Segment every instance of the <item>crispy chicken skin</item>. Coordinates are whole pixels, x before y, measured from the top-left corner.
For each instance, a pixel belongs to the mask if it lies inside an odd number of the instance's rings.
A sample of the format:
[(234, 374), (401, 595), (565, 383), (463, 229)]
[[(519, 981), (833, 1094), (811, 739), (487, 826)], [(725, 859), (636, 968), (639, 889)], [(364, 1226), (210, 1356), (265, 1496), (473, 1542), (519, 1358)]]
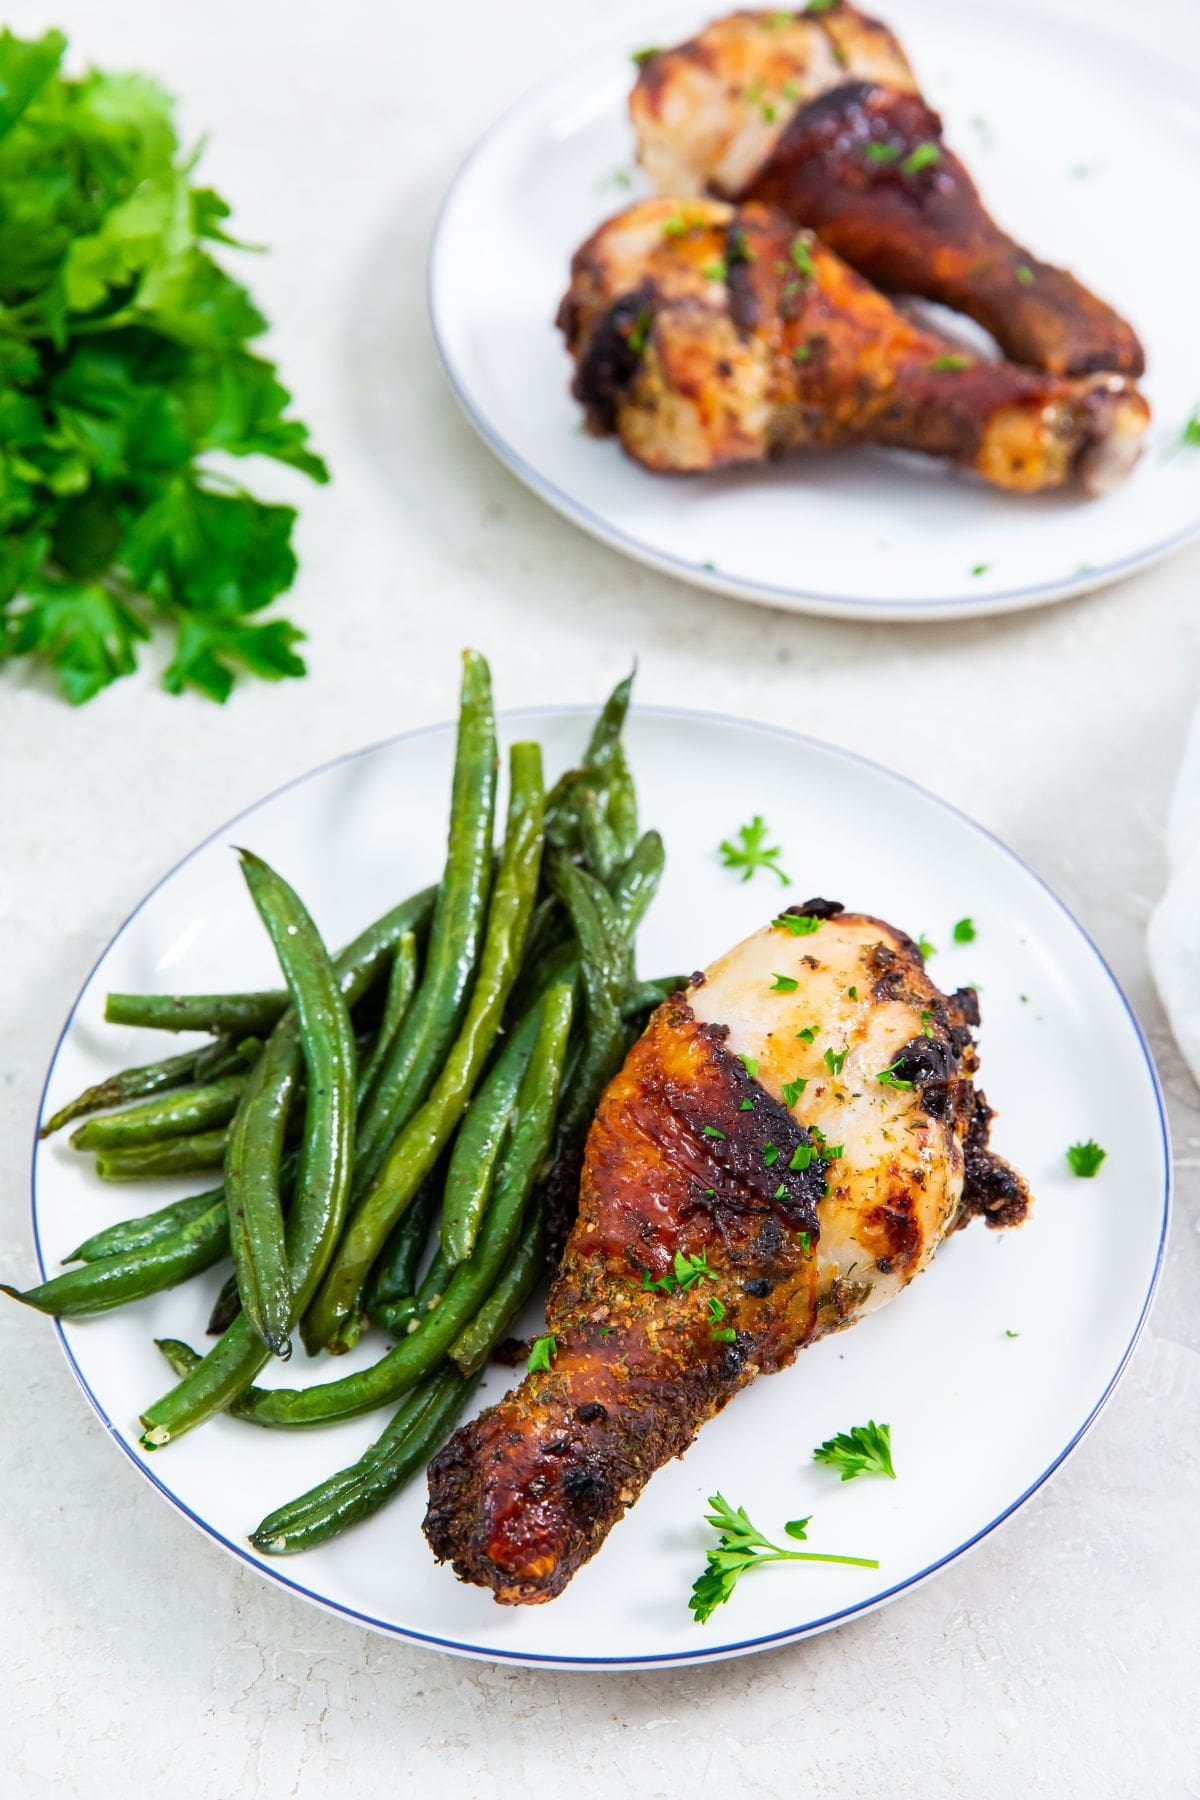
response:
[(616, 434), (631, 457), (654, 471), (694, 472), (771, 459), (793, 449), (875, 445), (918, 451), (968, 467), (996, 486), (1027, 493), (1078, 484), (1094, 494), (1115, 485), (1136, 461), (1149, 415), (1146, 403), (1127, 378), (1109, 374), (1075, 381), (972, 356), (905, 316), (819, 240), (769, 208), (707, 200), (651, 199), (635, 203), (603, 224), (573, 257), (570, 286), (557, 316), (577, 368), (573, 386), (594, 435)]
[(880, 288), (940, 301), (982, 323), (1011, 359), (1064, 376), (1113, 371), (1136, 377), (1144, 370), (1143, 350), (1131, 326), (1067, 272), (1040, 261), (992, 222), (965, 167), (943, 142), (941, 120), (924, 102), (904, 53), (892, 33), (842, 0), (813, 15), (741, 11), (717, 20), (686, 44), (653, 54), (641, 69), (629, 102), (642, 164), (661, 193), (766, 201), (782, 208), (795, 223), (816, 229), (828, 244)]
[(946, 1234), (979, 1211), (995, 1226), (1020, 1222), (1029, 1204), (1024, 1182), (986, 1147), (990, 1111), (974, 1087), (976, 1000), (971, 990), (947, 998), (930, 982), (914, 942), (879, 920), (815, 900), (796, 910), (823, 922), (799, 937), (773, 924), (743, 942), (657, 1012), (603, 1097), (586, 1146), (578, 1211), (546, 1309), (556, 1348), (551, 1369), (528, 1375), (505, 1399), (457, 1431), (431, 1464), (426, 1534), (437, 1557), (508, 1605), (543, 1602), (559, 1594), (664, 1462), (685, 1450), (700, 1426), (755, 1377), (788, 1365), (798, 1349), (884, 1303), (924, 1267)]

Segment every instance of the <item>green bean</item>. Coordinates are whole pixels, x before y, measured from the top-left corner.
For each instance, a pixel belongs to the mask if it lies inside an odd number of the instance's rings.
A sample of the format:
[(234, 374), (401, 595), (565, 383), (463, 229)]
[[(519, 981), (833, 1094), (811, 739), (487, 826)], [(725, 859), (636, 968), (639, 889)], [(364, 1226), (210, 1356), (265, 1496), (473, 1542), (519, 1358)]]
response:
[(285, 1134), (299, 1081), (296, 1031), (287, 1018), (276, 1027), (245, 1088), (228, 1140), (225, 1161), (225, 1191), (230, 1223), (230, 1246), (241, 1309), (257, 1334), (275, 1355), (285, 1359), (290, 1353), (291, 1282), (286, 1258), (281, 1169)]
[(174, 1234), (196, 1217), (224, 1198), (223, 1187), (173, 1203), (151, 1213), (116, 1223), (91, 1236), (62, 1260), (66, 1263), (80, 1261), (89, 1263), (150, 1245)]
[(365, 1412), (398, 1398), (435, 1368), (485, 1301), (515, 1249), (531, 1187), (545, 1160), (558, 1098), (572, 1015), (572, 989), (560, 986), (546, 996), (538, 1038), (518, 1096), (518, 1119), (473, 1256), (455, 1270), (438, 1305), (420, 1321), (418, 1329), (407, 1335), (370, 1369), (306, 1389), (272, 1389), (250, 1402), (246, 1396), (233, 1409), (237, 1416), (264, 1426), (290, 1428), (318, 1425)]
[(536, 892), (542, 850), (543, 796), (540, 746), (516, 743), (510, 754), (510, 797), (505, 842), (488, 916), (479, 969), (460, 1032), (440, 1069), (429, 1098), (401, 1132), (371, 1185), (353, 1214), (315, 1302), (302, 1327), (305, 1345), (311, 1352), (331, 1342), (342, 1320), (355, 1310), (372, 1265), (394, 1223), (411, 1202), (460, 1119), (497, 1034), (520, 961)]
[(545, 1272), (545, 1229), (541, 1207), (532, 1210), (523, 1227), (520, 1240), (505, 1271), (475, 1317), (449, 1348), (449, 1356), (464, 1375), (470, 1375), (482, 1366), (513, 1320), (517, 1318)]
[(391, 1232), (373, 1269), (367, 1295), (368, 1311), (414, 1298), (417, 1285), (417, 1275), (438, 1201), (438, 1182), (435, 1174), (423, 1186), (413, 1205), (406, 1211)]
[[(496, 781), (496, 738), (489, 669), (485, 659), (468, 650), (464, 657), (446, 864), (432, 924), (423, 977), (414, 1000), (362, 1108), (357, 1141), (355, 1192), (360, 1195), (373, 1183), (398, 1132), (407, 1125), (427, 1095), (449, 1043), (454, 1037), (475, 967), (485, 920), (492, 867), (492, 843)], [(330, 1320), (322, 1342), (332, 1335), (335, 1323)]]
[(615, 840), (619, 856), (626, 859), (632, 852), (639, 838), (638, 809), (636, 791), (622, 744), (618, 741), (612, 752), (612, 765), (606, 819)]
[(224, 1200), (220, 1198), (169, 1237), (71, 1269), (23, 1293), (9, 1286), (0, 1286), (0, 1291), (40, 1311), (61, 1317), (73, 1317), (106, 1311), (178, 1284), (210, 1267), (225, 1254), (228, 1242), (228, 1225)]
[(598, 880), (607, 884), (622, 859), (616, 837), (607, 821), (605, 809), (594, 789), (586, 788), (580, 791), (578, 798), (578, 812), (580, 839), (584, 865)]
[(467, 1405), (477, 1383), (473, 1377), (465, 1379), (453, 1369), (443, 1369), (431, 1377), (405, 1402), (378, 1441), (358, 1461), (269, 1515), (250, 1536), (250, 1543), (268, 1555), (287, 1555), (324, 1543), (352, 1525), (372, 1516), (429, 1461)]
[(121, 1071), (88, 1088), (60, 1109), (40, 1128), (39, 1137), (45, 1139), (75, 1118), (184, 1085), (192, 1080), (200, 1051), (190, 1051), (171, 1058)]
[(206, 1327), (206, 1336), (219, 1337), (240, 1313), (241, 1305), (237, 1275), (235, 1270), (226, 1279), (212, 1307)]
[(534, 1006), (516, 1026), (500, 1055), (471, 1100), (455, 1140), (444, 1187), (440, 1242), (452, 1268), (470, 1255), (490, 1190), (498, 1158), (511, 1126), (513, 1109), (524, 1071), (530, 1057), (540, 1021), (540, 1006)]
[(70, 1141), (74, 1149), (85, 1150), (140, 1146), (226, 1124), (234, 1115), (248, 1077), (239, 1073), (202, 1086), (195, 1086), (164, 1098), (156, 1098), (89, 1120), (72, 1134)]
[(267, 1034), (286, 1010), (287, 996), (283, 991), (265, 991), (257, 993), (177, 995), (109, 993), (106, 1000), (104, 1019), (112, 1024), (174, 1031), (201, 1031), (246, 1036)]
[(688, 986), (689, 976), (680, 974), (648, 980), (628, 989), (621, 999), (621, 1014), (627, 1021), (640, 1019)]
[(392, 1048), (412, 999), (417, 977), (417, 945), (415, 932), (406, 932), (397, 946), (389, 976), (383, 1011), (371, 1055), (361, 1064), (358, 1082), (358, 1105), (362, 1105), (378, 1072)]
[[(171, 1030), (228, 1031), (236, 1036), (266, 1035), (288, 1008), (290, 998), (284, 989), (245, 994), (183, 995), (108, 994), (105, 1015), (109, 1022)], [(397, 945), (406, 930), (422, 931), (432, 915), (438, 894), (437, 887), (429, 887), (405, 900), (365, 928), (339, 955), (336, 966), (349, 984), (343, 987), (349, 1005), (354, 1006), (389, 966)]]
[(397, 1338), (412, 1332), (426, 1314), (434, 1310), (441, 1303), (452, 1269), (439, 1245), (430, 1265), (415, 1294), (390, 1303), (379, 1304), (370, 1314), (371, 1321), (380, 1329)]
[(626, 937), (632, 939), (660, 883), (665, 861), (665, 852), (661, 837), (657, 831), (651, 830), (642, 835), (628, 859), (615, 874), (610, 889), (614, 907)]
[(628, 708), (633, 679), (632, 673), (614, 688), (597, 719), (581, 766), (565, 772), (547, 796), (546, 833), (548, 844), (572, 856), (583, 854), (578, 806), (581, 792), (589, 790), (599, 793), (606, 792), (615, 775), (619, 777), (620, 766), (617, 759), (621, 733)]
[[(146, 1428), (141, 1441), (144, 1448), (155, 1449), (225, 1409), (236, 1396), (244, 1391), (270, 1355), (245, 1318), (238, 1314), (194, 1371), (141, 1415)], [(365, 930), (337, 958), (338, 983), (348, 1006), (353, 1006), (369, 988), (378, 972), (383, 958), (390, 954), (406, 929), (420, 929), (432, 910), (435, 889), (427, 889), (401, 904)], [(293, 1274), (298, 1263), (289, 1222), (288, 1252)]]
[(614, 903), (605, 889), (589, 873), (560, 858), (553, 871), (553, 880), (568, 909), (580, 942), (586, 1015), (586, 1033), (583, 1048), (556, 1131), (556, 1139), (563, 1148), (585, 1128), (603, 1088), (619, 1066), (624, 1054), (624, 1034), (620, 1003), (628, 982), (628, 952)]
[(226, 1167), (226, 1187), (243, 1314), (277, 1356), (290, 1355), (289, 1331), (320, 1280), (344, 1222), (349, 1194), (355, 1114), (355, 1043), (352, 1023), (334, 966), (312, 920), (293, 889), (265, 862), (245, 849), (239, 853), (250, 894), (277, 952), (295, 1010), (277, 1026), (258, 1068), (273, 1061), (277, 1072), (293, 1067), (292, 1041), (298, 1032), (307, 1076), (304, 1136), (292, 1212), (296, 1256), (285, 1245), (280, 1188), (280, 1167), (287, 1102), (272, 1075), (239, 1110)]
[(103, 1180), (116, 1182), (157, 1178), (170, 1175), (188, 1174), (222, 1167), (227, 1133), (224, 1128), (208, 1132), (173, 1138), (145, 1146), (101, 1151), (96, 1155), (95, 1171)]
[(219, 1079), (228, 1074), (247, 1069), (256, 1061), (263, 1048), (263, 1039), (257, 1035), (238, 1038), (219, 1036), (197, 1053), (193, 1075), (194, 1083), (205, 1083)]

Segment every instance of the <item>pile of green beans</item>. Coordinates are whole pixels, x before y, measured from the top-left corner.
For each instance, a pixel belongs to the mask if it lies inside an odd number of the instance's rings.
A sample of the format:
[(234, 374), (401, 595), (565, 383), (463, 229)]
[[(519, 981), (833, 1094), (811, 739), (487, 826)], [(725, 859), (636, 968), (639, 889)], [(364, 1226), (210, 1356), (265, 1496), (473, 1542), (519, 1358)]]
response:
[[(577, 1155), (601, 1091), (651, 1012), (683, 979), (637, 980), (632, 944), (664, 867), (661, 838), (639, 827), (637, 797), (621, 740), (633, 677), (619, 683), (598, 717), (581, 763), (544, 792), (538, 745), (511, 747), (504, 844), (494, 849), (498, 761), (490, 673), (481, 655), (465, 652), (445, 860), (440, 882), (394, 907), (333, 958), (295, 890), (255, 854), (239, 852), (245, 884), (279, 961), (282, 985), (255, 993), (110, 994), (105, 1017), (124, 1026), (208, 1034), (201, 1046), (120, 1072), (77, 1096), (44, 1123), (43, 1137), (83, 1119), (69, 1137), (108, 1182), (220, 1169), (222, 1184), (96, 1231), (65, 1260), (72, 1267), (14, 1298), (59, 1318), (103, 1313), (232, 1262), (209, 1323), (215, 1342), (204, 1356), (175, 1337), (158, 1340), (177, 1384), (142, 1413), (143, 1447), (154, 1451), (219, 1413), (272, 1429), (315, 1427), (400, 1402), (393, 1418), (360, 1460), (266, 1517), (250, 1538), (265, 1555), (289, 1554), (326, 1540), (373, 1513), (432, 1457), (468, 1403), (491, 1352), (534, 1293), (546, 1267), (542, 1192), (556, 1163)], [(271, 1358), (287, 1359), (297, 1330), (308, 1353), (347, 1351), (366, 1330), (393, 1341), (369, 1366), (339, 1379), (289, 1388), (254, 1385)]]

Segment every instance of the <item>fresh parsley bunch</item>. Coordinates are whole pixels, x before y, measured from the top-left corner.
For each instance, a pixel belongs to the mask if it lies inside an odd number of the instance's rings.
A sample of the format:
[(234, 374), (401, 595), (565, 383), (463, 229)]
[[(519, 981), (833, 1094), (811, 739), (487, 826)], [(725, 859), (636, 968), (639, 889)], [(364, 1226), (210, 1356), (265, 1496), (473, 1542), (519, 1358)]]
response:
[(219, 702), (228, 697), (236, 666), (272, 680), (305, 673), (294, 647), (303, 634), (287, 621), (253, 619), (294, 579), (293, 508), (261, 503), (205, 460), (210, 452), (269, 456), (323, 482), (326, 466), (307, 446), (307, 427), (286, 415), (290, 399), (271, 364), (246, 347), (267, 325), (248, 294), (209, 254), (210, 243), (239, 247), (223, 228), (230, 208), (212, 189), (191, 185), (195, 158), (181, 156), (169, 97), (145, 77), (92, 71), (75, 81), (59, 73), (66, 40), (55, 30), (31, 42), (0, 33), (0, 658), (29, 653), (52, 664), (69, 699), (77, 704), (136, 667), (136, 650), (157, 618), (175, 626), (174, 654), (162, 680), (171, 693), (190, 685)]

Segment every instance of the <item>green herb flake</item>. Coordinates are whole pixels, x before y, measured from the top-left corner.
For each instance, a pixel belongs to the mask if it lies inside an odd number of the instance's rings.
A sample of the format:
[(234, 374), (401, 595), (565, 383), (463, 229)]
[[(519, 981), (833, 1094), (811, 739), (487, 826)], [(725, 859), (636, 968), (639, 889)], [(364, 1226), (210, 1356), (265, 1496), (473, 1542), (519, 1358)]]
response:
[(1020, 1333), (1006, 1327), (1005, 1334), (1006, 1339), (1017, 1339), (1020, 1335)]
[(835, 1051), (831, 1048), (827, 1048), (823, 1054), (823, 1060), (831, 1075), (836, 1076), (840, 1075), (844, 1067), (848, 1054), (848, 1046), (844, 1046), (840, 1051)]
[(869, 162), (877, 164), (885, 164), (897, 160), (900, 155), (899, 147), (889, 143), (872, 141), (867, 144), (864, 151), (865, 159)]
[(776, 876), (783, 885), (790, 885), (791, 879), (779, 866), (778, 860), (783, 853), (781, 846), (769, 846), (766, 842), (769, 829), (761, 815), (755, 815), (750, 822), (739, 827), (737, 832), (738, 844), (724, 839), (718, 847), (723, 868), (742, 870), (742, 880), (747, 881), (760, 869), (768, 871)]
[(795, 912), (790, 912), (779, 915), (771, 921), (773, 927), (784, 929), (795, 937), (811, 935), (820, 929), (824, 921), (819, 916)]
[(706, 1303), (710, 1322), (718, 1323), (725, 1317), (727, 1309), (722, 1301), (716, 1296), (710, 1296)]
[(960, 919), (954, 924), (952, 934), (954, 942), (962, 944), (974, 941), (977, 934), (973, 921), (969, 916)]
[(799, 1235), (801, 1246), (804, 1252), (807, 1253), (811, 1250), (811, 1234), (807, 1231), (801, 1231)]
[(802, 364), (811, 359), (812, 351), (810, 344), (805, 343), (795, 347), (792, 352), (792, 359), (794, 363)]
[(769, 1168), (774, 1165), (778, 1158), (780, 1153), (778, 1147), (770, 1143), (765, 1146), (764, 1158), (765, 1166)]
[(689, 1255), (676, 1251), (674, 1259), (674, 1279), (682, 1289), (686, 1290), (705, 1279), (715, 1282), (718, 1278), (708, 1265), (706, 1249)]
[(1036, 277), (1033, 270), (1027, 264), (1020, 264), (1015, 271), (1015, 278), (1022, 287), (1031, 287), (1035, 282)]
[[(718, 1532), (718, 1542), (708, 1553), (705, 1569), (694, 1583), (688, 1605), (697, 1624), (704, 1624), (718, 1607), (729, 1600), (741, 1576), (754, 1567), (773, 1562), (830, 1562), (877, 1569), (877, 1560), (807, 1551), (793, 1551), (773, 1543), (754, 1526), (743, 1508), (734, 1508), (719, 1491), (709, 1498), (705, 1521)], [(806, 1541), (810, 1517), (789, 1521), (784, 1530), (792, 1540)], [(811, 11), (817, 0), (810, 0)], [(821, 11), (830, 0), (823, 0)]]
[(740, 1054), (739, 1059), (743, 1064), (747, 1073), (752, 1079), (758, 1075), (759, 1059), (745, 1054)]
[(780, 29), (795, 22), (796, 16), (795, 11), (776, 11), (761, 18), (759, 22), (765, 29)]
[(801, 276), (811, 278), (815, 273), (815, 265), (811, 256), (808, 245), (803, 236), (799, 235), (793, 239), (790, 249), (792, 263)]
[(704, 265), (701, 271), (706, 280), (717, 282), (726, 281), (728, 269), (725, 259), (721, 257), (716, 257)]
[(741, 1101), (739, 1110), (744, 1111), (748, 1111), (753, 1110), (754, 1104), (753, 1098), (747, 1097)]
[(847, 989), (848, 997), (852, 1000), (857, 1000), (858, 996), (857, 986), (852, 985)]
[(937, 165), (941, 159), (941, 152), (939, 146), (931, 141), (925, 141), (914, 148), (901, 164), (902, 173), (912, 175)]
[(735, 1342), (737, 1334), (733, 1327), (715, 1326), (712, 1330), (712, 1340), (720, 1342)]
[(723, 1140), (727, 1136), (723, 1131), (710, 1125), (705, 1125), (702, 1130), (702, 1135), (710, 1138)]
[(817, 1030), (813, 1027), (805, 1027), (797, 1031), (796, 1038), (811, 1045), (815, 1040)]
[(786, 1198), (788, 1193), (787, 1187), (785, 1183), (781, 1183), (775, 1192), (774, 1199), (779, 1200)]
[(789, 1169), (795, 1171), (804, 1171), (810, 1166), (817, 1152), (813, 1145), (805, 1143), (797, 1146), (789, 1162)]
[(918, 948), (923, 959), (927, 959), (937, 953), (936, 947), (922, 934), (918, 941)]
[(927, 366), (931, 371), (959, 371), (970, 367), (973, 359), (967, 355), (959, 354), (945, 354), (933, 359)]
[(932, 1039), (934, 1035), (932, 1024), (932, 1012), (927, 1008), (922, 1008), (920, 1014), (920, 1018), (923, 1032), (926, 1037)]
[(1073, 1174), (1081, 1178), (1092, 1179), (1097, 1173), (1108, 1154), (1093, 1140), (1073, 1144), (1066, 1150), (1066, 1158)]
[(1193, 448), (1200, 448), (1200, 406), (1193, 411), (1193, 412), (1184, 426), (1181, 435), (1181, 444), (1186, 447)]
[(901, 1055), (891, 1065), (876, 1074), (876, 1079), (880, 1084), (900, 1090), (910, 1090), (913, 1086), (912, 1080), (902, 1078), (895, 1073), (902, 1066), (904, 1059)]
[(981, 562), (973, 566), (970, 572), (973, 577), (977, 577), (981, 576), (989, 571), (991, 565), (985, 562)]
[(639, 311), (632, 327), (627, 335), (626, 341), (630, 350), (639, 355), (643, 352), (654, 317), (652, 309), (643, 307)]
[(843, 1483), (865, 1473), (873, 1473), (895, 1480), (895, 1471), (893, 1467), (889, 1424), (877, 1425), (873, 1420), (862, 1426), (856, 1426), (825, 1441), (813, 1451), (813, 1460), (840, 1470)]
[(541, 1371), (549, 1372), (552, 1367), (552, 1361), (557, 1351), (556, 1339), (553, 1334), (546, 1334), (536, 1339), (529, 1354), (527, 1368), (530, 1373)]
[(797, 990), (799, 984), (797, 979), (780, 973), (774, 973), (770, 991), (793, 992)]
[(831, 10), (839, 4), (839, 0), (809, 0), (804, 11), (810, 15), (818, 15)]
[(661, 47), (655, 46), (650, 46), (631, 52), (631, 60), (640, 70), (653, 58), (661, 53)]
[(808, 1084), (808, 1078), (798, 1078), (790, 1082), (783, 1084), (782, 1093), (785, 1105), (793, 1109)]

